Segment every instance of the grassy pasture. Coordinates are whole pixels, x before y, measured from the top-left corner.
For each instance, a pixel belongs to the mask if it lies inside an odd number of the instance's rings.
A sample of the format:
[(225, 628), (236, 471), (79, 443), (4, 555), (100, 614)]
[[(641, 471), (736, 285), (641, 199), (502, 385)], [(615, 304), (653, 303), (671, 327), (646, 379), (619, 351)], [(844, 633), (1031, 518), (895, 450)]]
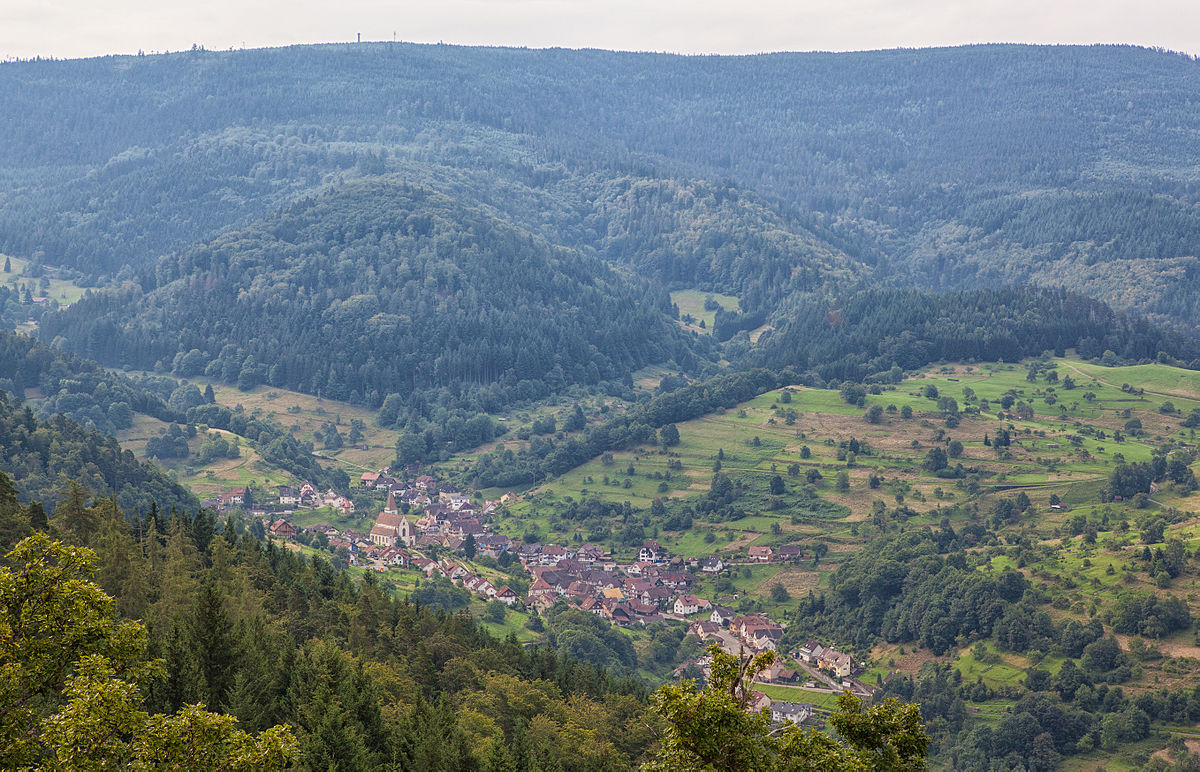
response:
[[(958, 480), (937, 478), (921, 468), (929, 449), (956, 440), (963, 444), (962, 458), (951, 461), (982, 470), (978, 494), (1013, 494), (1021, 488), (1039, 505), (1056, 492), (1068, 505), (1094, 502), (1118, 452), (1128, 461), (1147, 460), (1153, 451), (1152, 436), (1164, 436), (1177, 427), (1181, 416), (1157, 413), (1163, 398), (1133, 395), (1075, 372), (1076, 388), (1062, 389), (1062, 378), (1072, 373), (1073, 360), (1058, 361), (1059, 383), (1026, 380), (1026, 367), (1007, 365), (936, 368), (866, 398), (864, 406), (848, 405), (836, 391), (795, 387), (765, 393), (735, 407), (680, 424), (680, 444), (665, 451), (653, 445), (613, 453), (610, 462), (597, 458), (535, 489), (546, 503), (595, 497), (645, 510), (659, 497), (668, 501), (706, 495), (717, 466), (745, 489), (737, 501), (751, 516), (716, 526), (743, 534), (759, 532), (761, 537), (738, 544), (784, 542), (798, 535), (795, 517), (806, 523), (823, 522), (820, 536), (866, 518), (876, 499), (891, 507), (901, 502), (920, 513), (918, 522), (936, 522), (943, 507), (974, 496)], [(657, 538), (680, 555), (701, 555), (729, 548), (720, 539), (707, 543), (693, 533), (663, 534)], [(935, 399), (926, 396), (926, 387), (935, 386), (939, 397), (953, 396), (961, 410), (971, 407), (978, 415), (962, 414), (958, 427), (947, 427)], [(1115, 441), (1112, 432), (1125, 426), (1125, 410), (1142, 421), (1148, 435)], [(1033, 416), (1023, 420), (1000, 406), (1005, 394), (1033, 406)], [(1002, 429), (1009, 430), (1013, 442), (1002, 455), (984, 443)], [(872, 447), (870, 453), (859, 453), (851, 466), (843, 444), (853, 438)], [(868, 424), (862, 416), (871, 404), (886, 408), (882, 424)], [(785, 494), (773, 497), (766, 488), (775, 474), (785, 481)], [(810, 496), (802, 490), (809, 469), (821, 475)], [(1175, 405), (1183, 414), (1200, 403), (1178, 398)], [(843, 491), (834, 483), (844, 470), (850, 485)], [(904, 405), (914, 412), (910, 420), (899, 417)], [(870, 488), (870, 478), (880, 478), (881, 486)], [(777, 537), (768, 536), (777, 525)]]
[[(34, 285), (32, 293), (35, 297), (42, 296), (51, 298), (58, 302), (61, 307), (68, 306), (82, 298), (87, 290), (72, 281), (58, 278), (48, 278), (48, 285), (43, 289), (41, 280), (24, 275), (30, 261), (21, 258), (8, 256), (0, 254), (0, 282), (11, 284), (15, 282), (22, 285), (28, 283)], [(10, 262), (11, 271), (6, 272), (2, 269), (6, 259)]]
[[(934, 527), (955, 504), (976, 503), (985, 518), (995, 500), (1026, 492), (1038, 513), (1019, 524), (1033, 535), (1038, 552), (1031, 562), (1017, 560), (1019, 550), (1002, 544), (990, 548), (985, 571), (1020, 570), (1056, 603), (1046, 607), (1056, 621), (1068, 617), (1085, 621), (1127, 593), (1151, 591), (1195, 598), (1197, 579), (1189, 573), (1164, 590), (1153, 586), (1140, 559), (1139, 523), (1156, 510), (1135, 511), (1128, 503), (1101, 504), (1098, 498), (1119, 453), (1126, 461), (1146, 461), (1165, 437), (1189, 441), (1195, 436), (1179, 425), (1200, 402), (1200, 376), (1159, 364), (1112, 371), (1070, 359), (1057, 359), (1055, 381), (1042, 374), (1031, 383), (1026, 365), (990, 364), (938, 366), (865, 397), (863, 405), (848, 405), (836, 391), (795, 386), (766, 393), (731, 408), (678, 424), (681, 442), (667, 450), (651, 445), (613, 453), (608, 463), (599, 458), (531, 490), (500, 526), (514, 536), (534, 527), (544, 540), (571, 538), (587, 528), (555, 518), (562, 504), (594, 496), (645, 510), (659, 497), (670, 507), (682, 499), (700, 500), (708, 494), (716, 465), (743, 489), (736, 501), (746, 516), (717, 523), (698, 517), (689, 531), (647, 531), (675, 554), (689, 557), (716, 553), (737, 560), (749, 545), (824, 542), (831, 550), (819, 564), (752, 566), (750, 578), (735, 567), (718, 590), (714, 579), (701, 578), (696, 593), (742, 610), (758, 608), (783, 619), (809, 591), (828, 588), (830, 574), (872, 534), (871, 514), (877, 500), (889, 509), (903, 503), (916, 512), (907, 527)], [(906, 655), (893, 646), (875, 652), (864, 678), (869, 683), (893, 670), (914, 675), (925, 661), (951, 662), (968, 682), (980, 678), (993, 687), (1018, 685), (1030, 664), (1029, 659), (988, 645), (981, 658), (966, 647), (938, 659), (908, 643)], [(1179, 658), (1200, 654), (1191, 631), (1160, 641), (1166, 659), (1145, 665), (1146, 678), (1170, 685), (1188, 677)], [(980, 470), (978, 480), (938, 478), (921, 466), (931, 447), (947, 448), (953, 439), (963, 444), (962, 458), (950, 460)], [(1097, 542), (1087, 545), (1081, 537), (1062, 539), (1056, 529), (1080, 515), (1097, 528)], [(1200, 495), (1183, 495), (1164, 484), (1154, 501), (1186, 511), (1199, 509)], [(1200, 547), (1200, 516), (1167, 529), (1193, 549)], [(949, 426), (927, 387), (955, 399), (961, 413), (958, 427)], [(1000, 721), (1012, 701), (995, 700), (971, 706), (983, 721)], [(863, 415), (872, 404), (885, 408), (881, 424), (869, 424)], [(792, 597), (782, 604), (771, 601), (770, 589), (779, 581)], [(1062, 666), (1062, 656), (1047, 656), (1037, 664), (1053, 674)], [(850, 462), (845, 445), (853, 438), (869, 446)], [(1010, 434), (1012, 445), (1000, 450), (988, 444), (1003, 429)], [(779, 691), (773, 698), (816, 702), (810, 695)], [(768, 483), (777, 474), (784, 480), (784, 493), (772, 496)], [(1133, 417), (1143, 422), (1143, 433), (1133, 436), (1124, 427)], [(953, 514), (956, 528), (977, 516), (967, 510)], [(816, 470), (821, 478), (806, 491), (805, 474)], [(1032, 406), (1032, 416), (1018, 417), (1020, 402)], [(838, 473), (845, 471), (849, 489), (839, 491)], [(1050, 509), (1050, 495), (1058, 495), (1062, 510)], [(1014, 399), (1011, 409), (1001, 406), (1006, 395)], [(629, 549), (617, 549), (618, 557), (629, 558)], [(1176, 410), (1159, 412), (1168, 400)], [(1075, 388), (1063, 388), (1068, 375)], [(901, 418), (905, 405), (913, 417)]]
[[(289, 483), (290, 479), (288, 475), (262, 459), (245, 439), (224, 430), (199, 431), (188, 443), (190, 454), (187, 459), (153, 459), (156, 463), (183, 485), (201, 498), (219, 495), (230, 488), (250, 485), (259, 490)], [(146, 442), (152, 437), (165, 431), (168, 424), (148, 416), (136, 414), (132, 427), (118, 433), (118, 439), (125, 448), (144, 458)], [(206, 436), (213, 433), (221, 435), (228, 441), (238, 440), (241, 455), (235, 459), (219, 458), (200, 465), (197, 454)]]
[[(681, 290), (670, 293), (671, 300), (678, 308), (681, 319), (688, 314), (695, 318), (695, 322), (691, 323), (679, 322), (684, 328), (704, 334), (711, 334), (715, 320), (716, 310), (705, 310), (705, 299), (710, 297), (726, 311), (732, 311), (740, 308), (740, 300), (734, 296), (706, 292), (699, 290)], [(699, 324), (702, 320), (705, 326), (701, 328)]]
[[(346, 403), (268, 386), (260, 386), (248, 391), (242, 391), (232, 386), (212, 381), (217, 403), (232, 408), (240, 404), (251, 415), (257, 414), (287, 429), (299, 439), (312, 442), (320, 455), (344, 465), (352, 480), (364, 471), (377, 471), (389, 465), (394, 456), (397, 432), (376, 426), (374, 411)], [(336, 426), (345, 444), (340, 450), (325, 449), (322, 442), (316, 440), (313, 432), (322, 431), (329, 423)], [(355, 419), (363, 422), (363, 443), (352, 447), (346, 438)], [(206, 379), (193, 379), (201, 387), (210, 382)]]
[(831, 712), (836, 710), (838, 694), (783, 685), (756, 683), (753, 686), (754, 690), (767, 694), (772, 700), (799, 703), (808, 703), (821, 710)]

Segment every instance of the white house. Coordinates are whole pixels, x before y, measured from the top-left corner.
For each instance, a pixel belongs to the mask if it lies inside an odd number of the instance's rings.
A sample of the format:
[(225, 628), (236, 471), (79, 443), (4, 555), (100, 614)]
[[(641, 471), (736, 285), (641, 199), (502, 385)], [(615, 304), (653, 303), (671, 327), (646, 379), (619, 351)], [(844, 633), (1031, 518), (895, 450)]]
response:
[(771, 706), (772, 721), (776, 723), (790, 722), (799, 725), (812, 716), (813, 712), (813, 706), (809, 704), (801, 704), (778, 701), (772, 701)]
[(664, 548), (655, 541), (651, 540), (645, 542), (639, 552), (638, 561), (645, 563), (660, 563), (664, 561), (666, 557), (666, 552)]
[(675, 601), (673, 608), (675, 614), (684, 616), (694, 614), (702, 610), (711, 607), (711, 603), (708, 600), (687, 594), (678, 597)]

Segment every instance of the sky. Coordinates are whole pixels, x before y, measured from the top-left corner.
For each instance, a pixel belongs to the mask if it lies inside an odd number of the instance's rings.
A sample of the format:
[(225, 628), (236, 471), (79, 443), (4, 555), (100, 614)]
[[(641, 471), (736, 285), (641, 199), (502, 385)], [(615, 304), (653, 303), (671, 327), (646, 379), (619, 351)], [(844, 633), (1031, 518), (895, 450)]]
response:
[(770, 51), (855, 50), (997, 42), (1058, 43), (1129, 43), (1200, 54), (1200, 0), (767, 0), (337, 0), (0, 0), (0, 59), (37, 57), (76, 58), (118, 53), (176, 51), (198, 45), (214, 50), (308, 43), (383, 40), (466, 44), (735, 54)]

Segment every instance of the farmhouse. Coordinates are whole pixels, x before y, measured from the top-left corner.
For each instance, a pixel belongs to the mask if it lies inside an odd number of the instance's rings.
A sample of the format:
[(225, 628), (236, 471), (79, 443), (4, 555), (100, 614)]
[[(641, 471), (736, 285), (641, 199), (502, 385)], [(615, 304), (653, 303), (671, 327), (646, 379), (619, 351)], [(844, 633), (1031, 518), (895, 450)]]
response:
[(269, 529), (272, 535), (287, 539), (293, 538), (297, 535), (297, 530), (293, 524), (285, 520), (279, 520), (272, 523)]
[(295, 506), (299, 505), (301, 500), (298, 490), (291, 486), (285, 486), (278, 487), (278, 494), (279, 504), (283, 506)]
[(225, 492), (220, 495), (219, 500), (222, 508), (231, 508), (248, 504), (250, 497), (249, 489), (246, 487), (238, 487)]
[(750, 560), (761, 562), (770, 562), (774, 555), (772, 548), (768, 546), (751, 546), (748, 550), (748, 556)]

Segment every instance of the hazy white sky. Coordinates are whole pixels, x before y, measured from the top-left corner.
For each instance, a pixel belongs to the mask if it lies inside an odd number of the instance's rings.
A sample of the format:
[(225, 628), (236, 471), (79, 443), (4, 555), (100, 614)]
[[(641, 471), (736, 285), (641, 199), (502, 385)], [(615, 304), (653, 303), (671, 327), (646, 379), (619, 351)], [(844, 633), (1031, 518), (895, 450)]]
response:
[(849, 50), (991, 42), (1073, 43), (1122, 42), (1200, 53), (1200, 0), (390, 0), (0, 0), (0, 58), (42, 56), (69, 57), (184, 49), (195, 43), (214, 49), (355, 40), (393, 40), (544, 47), (553, 46), (685, 52), (740, 53), (786, 50)]

